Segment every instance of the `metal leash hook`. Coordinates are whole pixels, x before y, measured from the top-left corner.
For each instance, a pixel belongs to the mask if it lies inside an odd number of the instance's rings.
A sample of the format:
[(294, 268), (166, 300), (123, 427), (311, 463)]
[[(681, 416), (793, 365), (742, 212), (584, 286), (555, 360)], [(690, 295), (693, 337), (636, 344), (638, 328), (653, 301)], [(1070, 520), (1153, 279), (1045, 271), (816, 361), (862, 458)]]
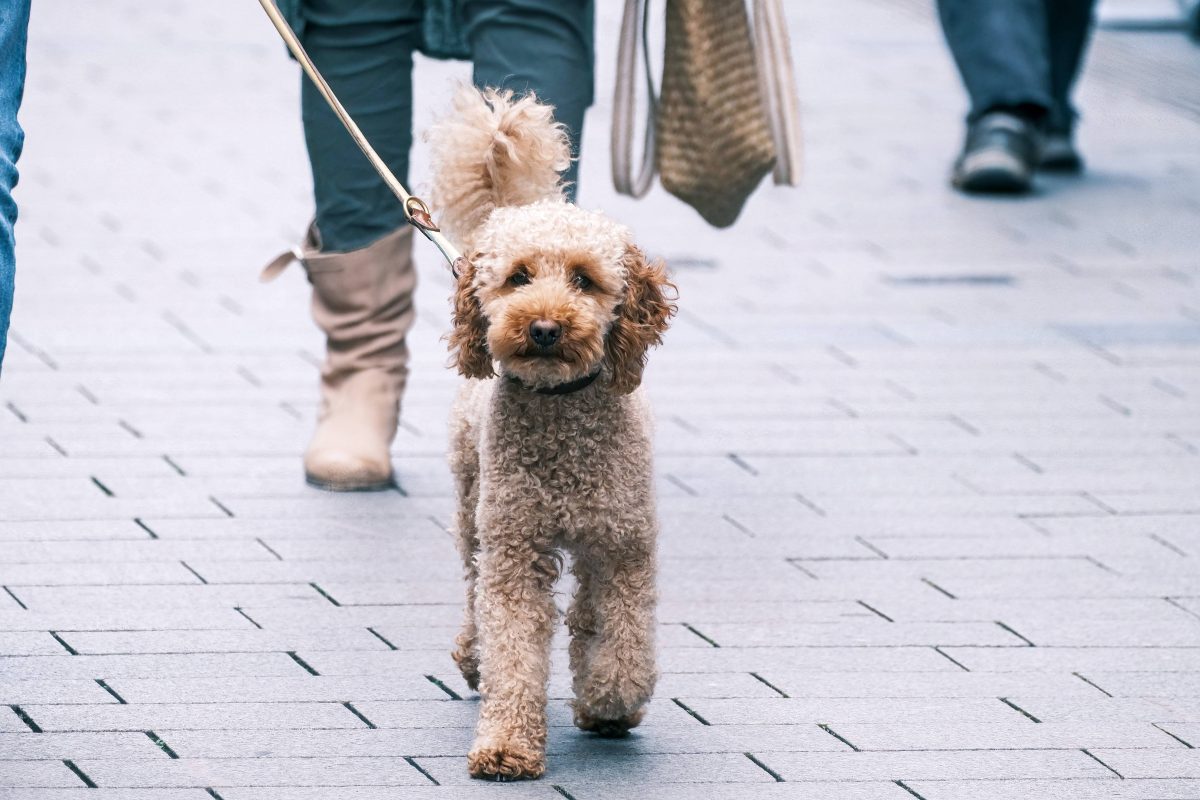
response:
[(260, 4), (290, 51), (387, 186), (401, 202), (407, 222), (417, 229), (438, 248), (448, 263), (454, 278), (458, 278), (466, 261), (462, 254), (442, 233), (433, 220), (429, 207), (422, 199), (409, 193), (399, 181), (371, 145), (318, 70), (278, 8), (274, 0), (259, 0)]

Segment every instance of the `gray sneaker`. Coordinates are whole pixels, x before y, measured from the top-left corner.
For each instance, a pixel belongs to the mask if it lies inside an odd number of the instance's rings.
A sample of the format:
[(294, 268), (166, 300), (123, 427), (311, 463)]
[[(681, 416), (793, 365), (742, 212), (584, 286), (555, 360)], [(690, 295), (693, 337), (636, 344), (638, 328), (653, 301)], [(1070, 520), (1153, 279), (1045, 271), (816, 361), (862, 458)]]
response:
[(963, 151), (954, 166), (952, 184), (962, 191), (969, 193), (1025, 193), (1031, 189), (1035, 167), (1039, 158), (1039, 136), (1034, 126), (1022, 118), (1009, 113), (996, 111), (988, 113), (969, 126)]
[(1083, 159), (1076, 148), (1071, 131), (1050, 131), (1043, 137), (1040, 153), (1039, 170), (1061, 173), (1079, 173), (1083, 171), (1084, 165)]

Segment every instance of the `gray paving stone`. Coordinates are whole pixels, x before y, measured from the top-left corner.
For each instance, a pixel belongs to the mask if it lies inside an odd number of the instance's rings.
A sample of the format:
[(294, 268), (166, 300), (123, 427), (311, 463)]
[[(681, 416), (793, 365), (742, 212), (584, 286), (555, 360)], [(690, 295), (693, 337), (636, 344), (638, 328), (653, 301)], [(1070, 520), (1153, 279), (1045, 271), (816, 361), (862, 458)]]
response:
[(168, 759), (149, 761), (82, 760), (76, 764), (98, 784), (108, 787), (209, 787), (220, 788), (226, 786), (307, 786), (350, 787), (362, 785), (428, 785), (428, 779), (401, 757), (386, 758), (232, 759)]
[(1021, 798), (1036, 797), (1052, 800), (1189, 800), (1200, 792), (1200, 784), (1194, 781), (1180, 780), (1124, 780), (1116, 783), (1106, 779), (1045, 779), (1041, 780), (968, 781), (915, 781), (907, 784), (927, 800), (1017, 800)]
[(100, 732), (92, 733), (75, 732), (65, 733), (44, 732), (35, 734), (27, 728), (24, 733), (0, 734), (0, 770), (13, 761), (78, 759), (83, 758), (115, 758), (142, 759), (167, 758), (167, 754), (143, 733)]
[(912, 722), (907, 724), (841, 723), (831, 729), (861, 750), (1027, 750), (1105, 748), (1160, 748), (1172, 746), (1172, 742), (1162, 731), (1147, 723), (1110, 723), (1100, 726), (1087, 722), (1062, 723), (1048, 722), (1038, 724), (1015, 716), (1011, 722), (968, 723), (933, 721)]
[[(944, 780), (970, 778), (995, 780), (1032, 777), (1117, 778), (1110, 771), (1082, 752), (1073, 750), (931, 750), (906, 752), (859, 752), (822, 754), (804, 753), (772, 753), (763, 755), (761, 760), (789, 781), (822, 780)], [(1189, 752), (1182, 749), (1170, 752)]]
[(364, 723), (338, 702), (215, 703), (110, 704), (106, 705), (32, 705), (22, 707), (43, 731), (121, 731), (168, 730), (327, 729), (331, 728), (352, 729), (364, 727)]

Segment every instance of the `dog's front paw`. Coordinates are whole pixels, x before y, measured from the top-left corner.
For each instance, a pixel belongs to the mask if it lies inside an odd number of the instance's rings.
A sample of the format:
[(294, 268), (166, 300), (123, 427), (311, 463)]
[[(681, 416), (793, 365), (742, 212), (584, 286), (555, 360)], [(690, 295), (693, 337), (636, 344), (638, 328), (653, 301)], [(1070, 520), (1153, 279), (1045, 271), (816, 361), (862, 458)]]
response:
[(505, 743), (496, 745), (477, 746), (468, 754), (468, 771), (475, 778), (503, 781), (540, 778), (545, 770), (545, 758), (543, 753), (511, 743)]
[(621, 738), (628, 735), (630, 730), (640, 724), (646, 709), (639, 709), (633, 713), (613, 718), (603, 718), (594, 716), (583, 710), (576, 708), (574, 715), (575, 725), (582, 730), (594, 733), (603, 738)]

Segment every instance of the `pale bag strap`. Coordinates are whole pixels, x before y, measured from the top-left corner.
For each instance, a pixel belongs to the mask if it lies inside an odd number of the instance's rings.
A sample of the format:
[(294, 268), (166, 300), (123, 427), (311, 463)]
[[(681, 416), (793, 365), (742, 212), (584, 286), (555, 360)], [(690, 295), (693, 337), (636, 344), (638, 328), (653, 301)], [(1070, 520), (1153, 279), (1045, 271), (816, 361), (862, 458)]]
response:
[[(654, 90), (646, 31), (650, 0), (626, 0), (620, 33), (611, 143), (611, 161), (614, 186), (618, 193), (638, 198), (644, 197), (652, 186), (657, 169), (655, 158), (655, 123), (657, 102)], [(637, 95), (636, 86), (640, 73), (644, 74), (647, 96), (647, 110), (640, 170), (634, 176), (633, 145), (637, 115)], [(638, 55), (639, 43), (643, 51), (644, 71), (638, 69)]]
[(786, 17), (783, 11), (781, 0), (754, 0), (754, 30), (760, 80), (777, 156), (773, 179), (776, 185), (798, 186), (800, 181), (802, 157), (802, 141), (800, 123), (800, 110)]

